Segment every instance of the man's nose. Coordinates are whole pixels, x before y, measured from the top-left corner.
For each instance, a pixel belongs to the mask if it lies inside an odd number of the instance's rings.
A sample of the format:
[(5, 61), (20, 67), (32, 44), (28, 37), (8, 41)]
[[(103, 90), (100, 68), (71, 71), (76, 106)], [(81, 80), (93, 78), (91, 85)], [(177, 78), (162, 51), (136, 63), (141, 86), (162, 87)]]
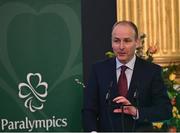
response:
[(119, 49), (122, 49), (123, 51), (124, 47), (124, 42), (122, 40), (119, 44)]

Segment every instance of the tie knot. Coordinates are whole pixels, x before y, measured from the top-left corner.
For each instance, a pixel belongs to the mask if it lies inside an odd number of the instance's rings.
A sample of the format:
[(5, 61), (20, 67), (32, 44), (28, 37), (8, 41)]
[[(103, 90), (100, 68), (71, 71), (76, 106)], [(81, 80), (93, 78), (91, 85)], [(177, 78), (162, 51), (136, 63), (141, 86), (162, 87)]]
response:
[(121, 71), (124, 72), (125, 72), (125, 71), (128, 67), (124, 65), (121, 66)]

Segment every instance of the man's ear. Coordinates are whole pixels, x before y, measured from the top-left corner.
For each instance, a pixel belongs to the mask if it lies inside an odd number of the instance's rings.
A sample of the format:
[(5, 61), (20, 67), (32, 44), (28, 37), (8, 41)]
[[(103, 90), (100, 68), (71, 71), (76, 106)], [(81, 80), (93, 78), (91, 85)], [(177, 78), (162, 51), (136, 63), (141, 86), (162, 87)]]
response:
[(136, 44), (136, 48), (140, 47), (140, 39), (137, 39), (135, 43)]

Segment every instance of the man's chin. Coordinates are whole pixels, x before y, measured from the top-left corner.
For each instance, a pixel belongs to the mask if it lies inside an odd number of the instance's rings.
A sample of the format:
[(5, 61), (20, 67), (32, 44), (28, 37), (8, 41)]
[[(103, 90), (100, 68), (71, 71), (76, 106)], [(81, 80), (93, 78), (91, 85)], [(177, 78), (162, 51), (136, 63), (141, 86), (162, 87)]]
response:
[(126, 58), (119, 58), (118, 56), (118, 60), (122, 63), (124, 64), (128, 61), (127, 60)]

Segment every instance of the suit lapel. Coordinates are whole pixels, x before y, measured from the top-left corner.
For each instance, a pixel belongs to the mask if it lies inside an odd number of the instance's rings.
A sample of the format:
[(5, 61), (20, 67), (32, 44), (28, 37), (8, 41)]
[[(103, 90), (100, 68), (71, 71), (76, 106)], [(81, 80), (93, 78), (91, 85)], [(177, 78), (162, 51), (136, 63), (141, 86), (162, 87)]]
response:
[(109, 67), (109, 71), (110, 69), (109, 73), (110, 77), (109, 75), (110, 79), (108, 80), (111, 82), (112, 81), (113, 82), (112, 86), (111, 97), (113, 98), (119, 95), (116, 94), (118, 94), (117, 87), (117, 83), (116, 68), (116, 58), (112, 58), (114, 59), (110, 60)]

